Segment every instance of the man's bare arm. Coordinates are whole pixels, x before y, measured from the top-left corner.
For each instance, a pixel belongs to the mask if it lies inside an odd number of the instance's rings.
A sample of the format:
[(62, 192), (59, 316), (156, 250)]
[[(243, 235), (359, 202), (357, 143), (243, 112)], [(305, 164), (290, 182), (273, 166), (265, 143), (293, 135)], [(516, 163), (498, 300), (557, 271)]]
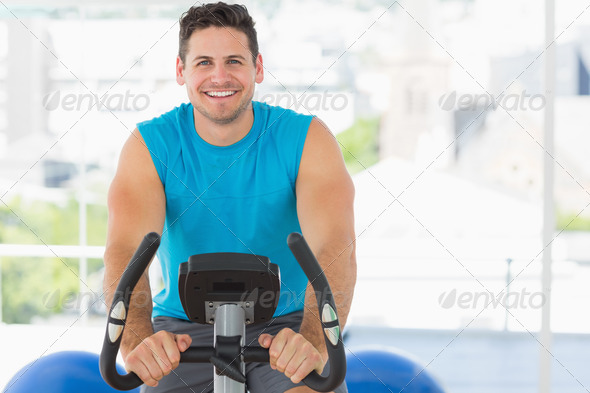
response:
[[(165, 217), (166, 200), (164, 190), (148, 150), (137, 128), (123, 147), (115, 177), (109, 190), (108, 201), (109, 219), (106, 249), (104, 255), (105, 271), (104, 288), (108, 304), (112, 302), (113, 295), (122, 274), (137, 247), (145, 235), (150, 232), (162, 233)], [(185, 350), (190, 344), (190, 337), (186, 335), (178, 336), (165, 332), (154, 334), (151, 323), (152, 301), (147, 271), (139, 281), (131, 298), (129, 312), (121, 346), (121, 351), (128, 371), (134, 371), (147, 385), (156, 386), (157, 381), (177, 366), (180, 358), (179, 350)]]
[[(330, 131), (315, 118), (310, 125), (304, 147), (296, 185), (297, 207), (298, 216), (303, 234), (325, 273), (334, 295), (341, 326), (346, 323), (354, 290), (356, 275), (355, 243), (353, 210), (354, 186), (346, 170), (339, 147)], [(312, 371), (322, 372), (327, 356), (315, 295), (312, 286), (308, 285), (306, 293), (304, 314), (299, 334), (288, 328), (283, 329), (275, 336), (261, 334), (259, 338), (260, 345), (269, 349), (270, 367), (284, 373), (294, 383), (298, 383)], [(311, 389), (297, 388), (302, 391), (311, 392)]]
[[(344, 327), (348, 316), (356, 282), (356, 265), (353, 203), (354, 199), (354, 186), (345, 166), (341, 151), (333, 135), (323, 123), (315, 118), (310, 125), (302, 156), (299, 172), (296, 184), (297, 206), (298, 215), (303, 234), (309, 244), (326, 276), (333, 292), (341, 325)], [(325, 346), (313, 288), (309, 284), (306, 294), (304, 316), (300, 332), (324, 354)]]
[[(162, 185), (140, 133), (136, 129), (127, 141), (121, 153), (116, 174), (110, 186), (108, 197), (108, 207), (109, 215), (107, 240), (104, 258), (105, 268), (104, 288), (109, 305), (121, 276), (136, 248), (147, 233), (152, 232), (162, 233), (165, 213), (165, 197)], [(151, 323), (152, 302), (147, 272), (138, 283), (131, 301), (130, 312), (121, 347), (124, 358), (142, 340), (153, 333)]]

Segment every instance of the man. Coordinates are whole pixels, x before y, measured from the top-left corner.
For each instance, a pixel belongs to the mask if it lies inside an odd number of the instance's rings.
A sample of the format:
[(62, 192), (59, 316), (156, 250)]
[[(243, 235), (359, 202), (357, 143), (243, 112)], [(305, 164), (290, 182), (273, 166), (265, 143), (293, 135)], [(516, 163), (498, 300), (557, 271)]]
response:
[[(250, 392), (312, 392), (300, 381), (312, 371), (322, 372), (327, 356), (313, 291), (286, 245), (287, 233), (301, 230), (325, 273), (334, 293), (342, 326), (346, 322), (356, 278), (353, 219), (354, 188), (337, 143), (329, 131), (318, 119), (253, 101), (255, 83), (262, 83), (264, 72), (253, 22), (244, 6), (216, 3), (191, 8), (180, 19), (180, 45), (176, 68), (177, 83), (186, 86), (190, 104), (184, 104), (159, 117), (139, 124), (123, 148), (116, 174), (109, 191), (109, 223), (105, 258), (105, 289), (110, 298), (123, 271), (143, 236), (152, 230), (163, 235), (158, 257), (162, 265), (165, 288), (154, 297), (154, 307), (136, 294), (150, 294), (148, 276), (142, 277), (135, 290), (121, 347), (127, 370), (135, 372), (144, 382), (143, 392), (213, 391), (211, 365), (179, 364), (180, 353), (192, 345), (206, 345), (213, 340), (212, 326), (190, 323), (183, 312), (178, 295), (178, 266), (191, 255), (209, 252), (245, 252), (267, 256), (281, 268), (281, 295), (273, 322), (268, 326), (248, 326), (246, 343), (257, 340), (261, 346), (269, 348), (270, 364), (248, 363), (246, 372)], [(347, 392), (344, 383), (336, 392)], [(300, 299), (305, 292), (305, 305)]]

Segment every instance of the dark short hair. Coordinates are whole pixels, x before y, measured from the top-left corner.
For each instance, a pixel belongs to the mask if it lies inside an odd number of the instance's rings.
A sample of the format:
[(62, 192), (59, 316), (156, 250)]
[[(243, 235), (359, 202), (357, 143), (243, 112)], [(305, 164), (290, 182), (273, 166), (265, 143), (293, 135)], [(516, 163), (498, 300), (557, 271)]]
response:
[(204, 4), (200, 6), (193, 6), (181, 16), (179, 22), (180, 26), (179, 39), (179, 55), (184, 64), (187, 51), (188, 42), (191, 36), (194, 31), (201, 30), (212, 26), (217, 27), (231, 27), (245, 34), (248, 39), (249, 50), (255, 63), (259, 51), (256, 31), (254, 27), (255, 23), (249, 14), (247, 8), (243, 5), (234, 4), (230, 5), (223, 2)]

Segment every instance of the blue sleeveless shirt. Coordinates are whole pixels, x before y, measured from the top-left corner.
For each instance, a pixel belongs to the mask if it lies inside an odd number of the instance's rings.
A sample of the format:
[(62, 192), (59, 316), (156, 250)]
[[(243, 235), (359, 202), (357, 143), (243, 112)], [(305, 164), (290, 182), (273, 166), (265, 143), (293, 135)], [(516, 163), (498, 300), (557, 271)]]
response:
[(248, 134), (238, 142), (228, 146), (214, 146), (203, 140), (195, 130), (193, 108), (192, 104), (184, 104), (154, 119), (136, 125), (150, 152), (153, 162), (164, 187), (166, 198), (166, 218), (160, 246), (157, 255), (162, 267), (164, 287), (154, 298), (153, 316), (167, 316), (186, 319), (178, 293), (178, 266), (194, 254), (218, 252), (232, 252), (249, 253), (266, 256), (280, 267), (281, 293), (275, 317), (303, 309), (307, 279), (285, 242), (288, 234), (295, 231), (301, 232), (296, 209), (295, 184), (304, 143), (312, 117), (299, 114), (293, 111), (253, 101), (254, 124)]

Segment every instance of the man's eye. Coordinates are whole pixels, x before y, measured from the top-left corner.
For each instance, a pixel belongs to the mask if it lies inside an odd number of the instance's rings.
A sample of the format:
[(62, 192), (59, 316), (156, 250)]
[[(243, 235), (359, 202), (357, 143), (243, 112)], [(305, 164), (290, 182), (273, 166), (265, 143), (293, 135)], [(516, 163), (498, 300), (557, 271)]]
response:
[(209, 63), (209, 61), (205, 60), (203, 61), (202, 61), (196, 64), (199, 65), (208, 65)]
[(241, 64), (239, 60), (232, 59), (228, 61), (230, 62), (228, 63), (233, 64)]

